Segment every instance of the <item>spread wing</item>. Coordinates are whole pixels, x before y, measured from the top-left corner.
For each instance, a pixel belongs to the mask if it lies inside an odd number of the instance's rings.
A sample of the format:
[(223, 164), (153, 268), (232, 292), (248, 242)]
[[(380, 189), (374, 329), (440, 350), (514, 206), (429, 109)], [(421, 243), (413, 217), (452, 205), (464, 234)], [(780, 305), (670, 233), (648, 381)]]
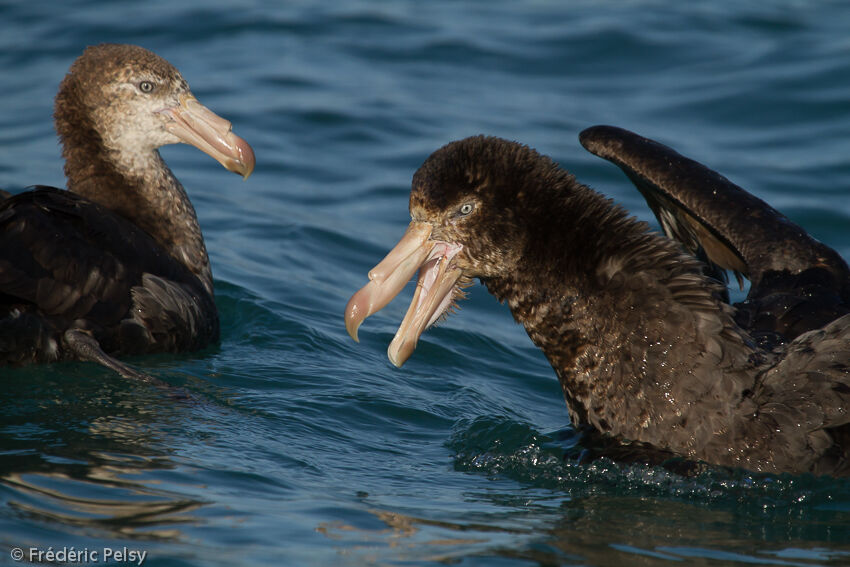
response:
[(741, 282), (742, 275), (753, 283), (746, 302), (740, 306), (736, 318), (743, 327), (756, 333), (779, 334), (782, 340), (790, 340), (801, 333), (824, 325), (850, 310), (850, 271), (844, 261), (835, 251), (814, 239), (803, 229), (766, 203), (711, 169), (678, 153), (666, 146), (623, 129), (610, 126), (594, 126), (580, 133), (581, 144), (591, 152), (612, 162), (621, 168), (645, 198), (668, 237), (678, 240), (690, 252), (707, 263), (712, 274), (721, 279), (723, 270), (732, 270)]

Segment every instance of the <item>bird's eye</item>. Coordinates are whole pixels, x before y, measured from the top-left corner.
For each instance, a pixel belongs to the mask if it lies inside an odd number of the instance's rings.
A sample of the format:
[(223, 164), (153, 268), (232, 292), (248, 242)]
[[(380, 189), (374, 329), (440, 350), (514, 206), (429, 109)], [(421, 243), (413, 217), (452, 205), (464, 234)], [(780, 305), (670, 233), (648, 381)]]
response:
[(141, 81), (138, 85), (139, 90), (143, 93), (147, 94), (152, 92), (154, 89), (154, 84), (149, 81)]
[(465, 216), (470, 214), (474, 209), (474, 204), (470, 203), (464, 203), (458, 210), (458, 214), (462, 216)]

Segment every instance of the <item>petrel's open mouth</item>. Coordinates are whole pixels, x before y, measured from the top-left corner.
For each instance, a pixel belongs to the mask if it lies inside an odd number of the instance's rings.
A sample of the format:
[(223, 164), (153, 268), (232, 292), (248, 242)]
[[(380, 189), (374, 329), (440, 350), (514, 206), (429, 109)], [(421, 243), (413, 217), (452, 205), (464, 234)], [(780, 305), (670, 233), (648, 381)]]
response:
[(453, 262), (463, 245), (430, 239), (432, 225), (422, 222), (412, 222), (399, 242), (378, 265), (369, 272), (370, 282), (352, 296), (347, 305), (345, 314), (346, 328), (354, 340), (358, 341), (357, 332), (360, 325), (367, 317), (383, 308), (400, 292), (416, 271), (420, 270), (415, 294), (408, 310), (388, 350), (388, 357), (393, 364), (399, 367), (411, 356), (422, 333), (448, 311), (456, 298), (462, 296), (462, 271)]

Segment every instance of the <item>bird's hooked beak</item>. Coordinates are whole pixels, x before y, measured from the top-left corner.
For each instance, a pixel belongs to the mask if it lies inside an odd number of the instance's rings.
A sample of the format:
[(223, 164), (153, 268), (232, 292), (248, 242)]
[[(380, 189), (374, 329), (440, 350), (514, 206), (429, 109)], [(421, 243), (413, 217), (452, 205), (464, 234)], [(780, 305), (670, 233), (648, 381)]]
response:
[(246, 179), (252, 172), (255, 165), (255, 158), (251, 146), (244, 140), (232, 132), (230, 122), (222, 118), (197, 101), (192, 94), (180, 94), (179, 105), (161, 111), (170, 118), (166, 128), (183, 142), (196, 147), (214, 158), (228, 170), (239, 174)]
[(356, 341), (358, 328), (367, 317), (383, 308), (400, 292), (416, 271), (420, 269), (416, 291), (409, 308), (388, 350), (388, 357), (393, 364), (399, 367), (408, 359), (414, 350), (421, 334), (450, 308), (457, 293), (461, 293), (456, 285), (463, 272), (451, 262), (461, 249), (463, 245), (430, 239), (433, 225), (423, 222), (412, 222), (402, 238), (378, 265), (368, 273), (370, 282), (352, 296), (347, 305), (345, 313), (346, 327), (351, 337)]

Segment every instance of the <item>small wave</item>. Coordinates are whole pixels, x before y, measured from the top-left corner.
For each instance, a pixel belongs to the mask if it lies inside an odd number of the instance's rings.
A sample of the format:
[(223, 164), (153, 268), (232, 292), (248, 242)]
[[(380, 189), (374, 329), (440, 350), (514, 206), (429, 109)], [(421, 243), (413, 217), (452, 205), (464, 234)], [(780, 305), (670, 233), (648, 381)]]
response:
[(581, 434), (571, 427), (551, 433), (540, 433), (530, 425), (506, 418), (480, 417), (470, 421), (460, 421), (447, 445), (454, 451), (454, 463), (457, 470), (510, 479), (537, 487), (564, 491), (576, 498), (602, 493), (621, 492), (648, 497), (689, 500), (715, 504), (732, 503), (757, 510), (803, 506), (810, 508), (850, 510), (850, 480), (808, 475), (772, 475), (720, 468), (706, 467), (692, 477), (673, 472), (662, 466), (619, 463), (603, 457), (588, 463), (582, 463)]

